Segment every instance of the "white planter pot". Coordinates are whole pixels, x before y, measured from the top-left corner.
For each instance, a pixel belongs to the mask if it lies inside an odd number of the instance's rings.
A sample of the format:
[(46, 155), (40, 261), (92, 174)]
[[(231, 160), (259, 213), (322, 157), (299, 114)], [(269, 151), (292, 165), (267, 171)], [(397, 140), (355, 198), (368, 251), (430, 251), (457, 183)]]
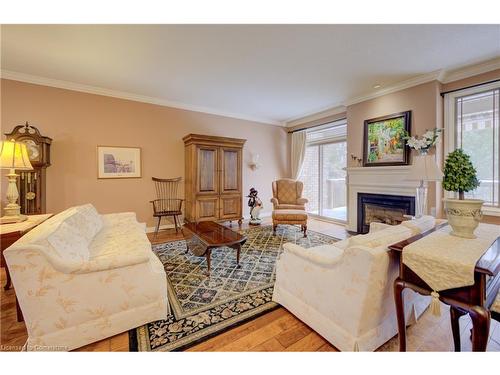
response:
[(444, 205), (444, 212), (445, 212), (449, 223), (453, 230), (452, 230), (451, 234), (463, 238), (476, 238), (474, 232), (482, 218), (482, 213), (481, 208), (484, 202), (485, 201), (474, 199), (465, 200), (453, 199), (443, 199)]

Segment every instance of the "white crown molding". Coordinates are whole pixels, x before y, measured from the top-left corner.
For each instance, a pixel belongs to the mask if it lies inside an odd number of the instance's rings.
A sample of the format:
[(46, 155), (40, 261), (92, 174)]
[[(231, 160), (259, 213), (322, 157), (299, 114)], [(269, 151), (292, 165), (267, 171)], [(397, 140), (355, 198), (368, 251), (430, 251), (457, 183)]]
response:
[(321, 111), (309, 113), (286, 121), (284, 121), (286, 127), (292, 127), (300, 124), (343, 112), (347, 111), (347, 106), (351, 105), (372, 99), (392, 93), (435, 80), (439, 80), (439, 79), (443, 73), (441, 70), (437, 70), (430, 73), (424, 74), (389, 86), (371, 93), (353, 97), (339, 104), (333, 105)]
[(339, 105), (337, 106), (329, 106), (328, 108), (318, 111), (313, 111), (299, 117), (295, 117), (284, 121), (285, 127), (293, 127), (299, 125), (331, 116), (346, 112), (346, 107), (343, 105)]
[(471, 77), (494, 70), (500, 69), (500, 57), (488, 61), (464, 67), (459, 69), (449, 70), (438, 70), (428, 73), (394, 84), (382, 89), (366, 94), (350, 98), (339, 104), (332, 105), (325, 110), (311, 113), (307, 113), (298, 117), (290, 119), (284, 122), (287, 127), (293, 127), (302, 123), (318, 119), (341, 112), (338, 108), (343, 108), (344, 112), (347, 106), (369, 100), (412, 87), (435, 80), (445, 84), (451, 82)]
[(382, 96), (406, 89), (412, 87), (439, 79), (442, 74), (442, 70), (437, 70), (432, 72), (420, 75), (413, 78), (396, 83), (387, 87), (368, 94), (366, 94), (350, 98), (344, 102), (344, 105), (347, 106), (362, 102)]
[(439, 80), (443, 83), (448, 83), (459, 80), (467, 78), (491, 71), (498, 69), (500, 69), (500, 57), (485, 62), (473, 65), (458, 69), (453, 70), (445, 71), (442, 78)]
[(146, 103), (162, 106), (198, 112), (261, 123), (276, 126), (285, 126), (282, 122), (273, 120), (260, 118), (228, 112), (216, 109), (194, 105), (152, 97), (114, 90), (72, 82), (48, 78), (7, 70), (2, 69), (0, 77), (6, 79), (46, 86), (93, 94)]

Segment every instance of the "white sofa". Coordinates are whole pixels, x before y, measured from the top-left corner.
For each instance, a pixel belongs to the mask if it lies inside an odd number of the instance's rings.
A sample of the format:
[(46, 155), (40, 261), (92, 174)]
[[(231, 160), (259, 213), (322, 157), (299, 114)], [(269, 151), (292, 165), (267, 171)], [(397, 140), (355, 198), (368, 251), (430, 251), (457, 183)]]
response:
[[(373, 351), (397, 334), (397, 324), (393, 292), (393, 282), (398, 274), (398, 266), (392, 252), (388, 251), (387, 246), (432, 228), (436, 223), (434, 217), (426, 216), (421, 219), (405, 222), (397, 226), (392, 226), (376, 223), (372, 224), (369, 234), (356, 236), (330, 245), (324, 245), (307, 249), (291, 243), (284, 244), (284, 251), (277, 262), (276, 277), (273, 300), (283, 306), (321, 335), (340, 351)], [(405, 290), (404, 300), (407, 324), (413, 323), (429, 304), (429, 297), (423, 297), (410, 290)]]
[(32, 230), (3, 252), (10, 271), (17, 298), (25, 320), (28, 333), (27, 350), (70, 350), (117, 334), (150, 322), (166, 318), (169, 311), (166, 277), (163, 265), (151, 250), (151, 245), (145, 233), (145, 224), (140, 224), (133, 213), (123, 213), (100, 215), (91, 204), (70, 208), (56, 215)]

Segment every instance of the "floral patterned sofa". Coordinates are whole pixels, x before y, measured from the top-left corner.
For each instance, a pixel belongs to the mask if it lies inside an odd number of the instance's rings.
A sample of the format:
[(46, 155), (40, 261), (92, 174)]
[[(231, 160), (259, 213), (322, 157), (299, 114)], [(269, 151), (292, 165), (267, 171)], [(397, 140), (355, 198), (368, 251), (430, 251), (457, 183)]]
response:
[[(397, 226), (373, 223), (368, 234), (360, 235), (329, 245), (324, 245), (307, 249), (291, 243), (284, 244), (284, 250), (277, 263), (273, 300), (283, 306), (325, 338), (338, 349), (344, 351), (373, 351), (397, 334), (397, 324), (393, 293), (393, 282), (398, 274), (398, 263), (386, 246), (433, 228), (436, 224), (436, 220), (428, 215), (419, 219), (405, 222)], [(429, 304), (429, 297), (421, 296), (407, 289), (404, 296), (407, 324), (412, 324)]]
[(151, 250), (151, 245), (145, 233), (145, 224), (140, 224), (133, 213), (123, 213), (100, 215), (91, 204), (70, 208), (54, 216), (28, 233), (3, 252), (11, 274), (17, 298), (25, 320), (28, 333), (27, 350), (71, 350), (150, 322), (166, 318), (169, 311), (167, 292), (166, 275), (162, 264)]

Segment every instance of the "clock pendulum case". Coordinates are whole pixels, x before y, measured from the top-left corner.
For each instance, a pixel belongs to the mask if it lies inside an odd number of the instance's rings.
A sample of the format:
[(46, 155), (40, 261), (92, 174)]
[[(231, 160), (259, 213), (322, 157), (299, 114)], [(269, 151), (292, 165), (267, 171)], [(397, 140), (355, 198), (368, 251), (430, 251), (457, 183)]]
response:
[(16, 126), (11, 133), (5, 133), (7, 139), (12, 139), (23, 142), (27, 145), (28, 155), (34, 170), (26, 171), (19, 171), (18, 187), (19, 193), (19, 203), (21, 207), (21, 214), (29, 215), (46, 213), (46, 168), (50, 166), (50, 147), (52, 139), (46, 136), (42, 136), (37, 128), (30, 125), (26, 121), (26, 124)]

